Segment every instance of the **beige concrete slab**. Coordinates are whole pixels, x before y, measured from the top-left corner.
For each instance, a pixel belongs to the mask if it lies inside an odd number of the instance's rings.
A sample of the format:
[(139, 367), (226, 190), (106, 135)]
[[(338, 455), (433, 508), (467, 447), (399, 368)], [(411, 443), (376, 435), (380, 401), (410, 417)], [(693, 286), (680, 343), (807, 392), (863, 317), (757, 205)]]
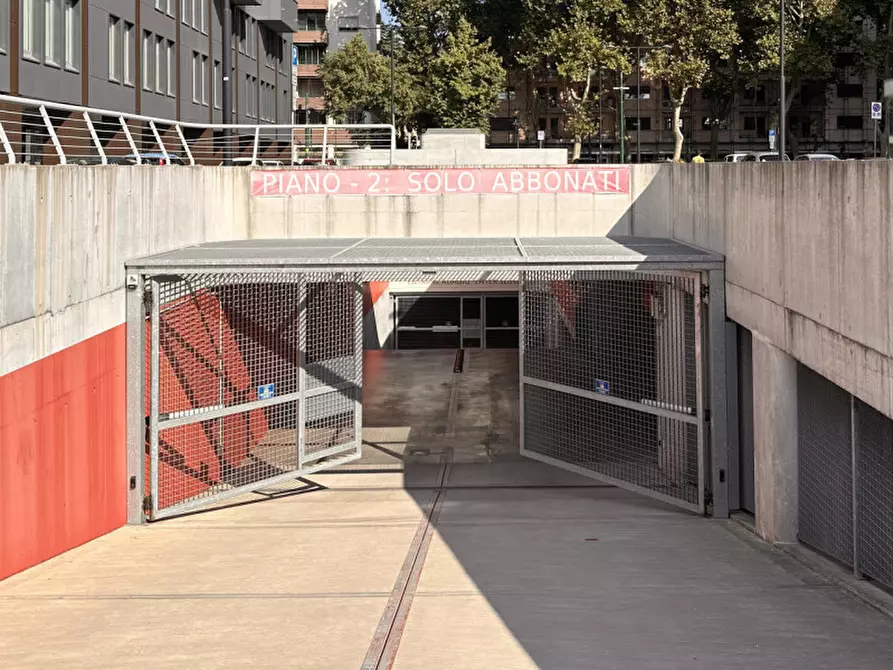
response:
[(361, 664), (402, 565), (431, 491), (405, 491), (398, 475), (328, 475), (322, 490), (235, 506), (136, 528), (125, 528), (7, 580), (0, 587), (0, 668), (214, 668), (229, 667), (356, 668)]

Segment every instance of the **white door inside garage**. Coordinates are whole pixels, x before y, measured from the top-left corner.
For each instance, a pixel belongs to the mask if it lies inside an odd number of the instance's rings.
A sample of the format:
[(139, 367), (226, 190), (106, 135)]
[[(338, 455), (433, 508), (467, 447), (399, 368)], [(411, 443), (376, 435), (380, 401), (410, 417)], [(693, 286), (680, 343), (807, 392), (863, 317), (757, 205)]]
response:
[(466, 349), (489, 348), (517, 349), (519, 345), (519, 298), (516, 290), (496, 293), (414, 294), (399, 294), (394, 297), (394, 311), (396, 339), (395, 348), (404, 350), (417, 349)]

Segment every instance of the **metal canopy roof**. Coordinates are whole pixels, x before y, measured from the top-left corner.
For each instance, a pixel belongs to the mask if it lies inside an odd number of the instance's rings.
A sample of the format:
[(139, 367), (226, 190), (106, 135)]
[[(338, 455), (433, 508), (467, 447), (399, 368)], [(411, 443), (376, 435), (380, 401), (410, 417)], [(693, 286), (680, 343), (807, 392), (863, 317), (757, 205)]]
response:
[(261, 239), (201, 244), (126, 262), (127, 269), (151, 272), (235, 272), (285, 270), (293, 271), (416, 272), (469, 270), (473, 271), (564, 270), (706, 270), (723, 268), (723, 257), (670, 239), (626, 237), (524, 237), (519, 238), (363, 238)]

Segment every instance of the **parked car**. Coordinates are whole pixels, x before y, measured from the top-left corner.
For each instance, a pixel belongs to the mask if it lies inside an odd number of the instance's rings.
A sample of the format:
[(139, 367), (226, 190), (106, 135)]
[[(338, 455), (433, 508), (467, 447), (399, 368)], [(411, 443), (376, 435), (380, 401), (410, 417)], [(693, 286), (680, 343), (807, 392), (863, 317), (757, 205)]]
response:
[[(778, 162), (780, 159), (779, 152), (766, 151), (764, 152), (749, 152), (742, 161), (744, 162)], [(790, 161), (790, 159), (785, 153), (783, 160), (786, 161)]]
[(833, 154), (823, 153), (804, 153), (795, 157), (794, 161), (838, 161), (842, 160)]
[[(154, 165), (186, 165), (187, 163), (180, 157), (176, 154), (168, 152), (166, 157), (164, 153), (158, 152), (147, 152), (139, 155), (140, 162), (143, 164)], [(135, 163), (137, 162), (137, 156), (132, 154), (125, 157)]]
[(737, 162), (743, 162), (748, 154), (745, 152), (738, 152), (729, 154), (724, 157), (724, 162), (736, 163)]
[[(275, 167), (284, 167), (285, 163), (279, 160), (257, 159), (253, 159), (249, 157), (232, 158), (232, 166), (252, 166)], [(222, 161), (219, 165), (223, 165)]]

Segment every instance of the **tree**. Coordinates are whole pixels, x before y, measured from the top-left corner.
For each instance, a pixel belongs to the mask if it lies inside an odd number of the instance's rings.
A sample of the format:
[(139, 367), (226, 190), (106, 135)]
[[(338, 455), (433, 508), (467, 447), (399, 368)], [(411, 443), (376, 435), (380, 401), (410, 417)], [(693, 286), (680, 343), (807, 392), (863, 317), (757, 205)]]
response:
[[(835, 57), (842, 50), (856, 48), (861, 38), (861, 22), (854, 20), (858, 14), (855, 4), (839, 0), (786, 0), (785, 35), (785, 55), (786, 115), (801, 98), (805, 85), (823, 96), (836, 77)], [(778, 80), (779, 71), (779, 3), (775, 0), (748, 0), (748, 12), (753, 22), (754, 47), (749, 58), (743, 61), (744, 73), (754, 82), (768, 78)], [(788, 124), (786, 138), (792, 150), (796, 154), (799, 137), (798, 124)]]
[(525, 0), (526, 6), (529, 51), (521, 60), (529, 66), (547, 70), (554, 67), (561, 85), (560, 102), (568, 114), (567, 126), (574, 138), (573, 161), (580, 157), (583, 137), (599, 130), (595, 114), (596, 103), (601, 91), (595, 80), (600, 69), (628, 71), (629, 65), (620, 47), (610, 42), (617, 17), (625, 9), (622, 0), (577, 0), (565, 3), (556, 3), (550, 0)]
[(462, 17), (459, 22), (455, 32), (448, 35), (443, 49), (430, 64), (426, 108), (441, 127), (464, 128), (478, 128), (485, 132), (489, 130), (490, 115), (498, 108), (500, 92), (504, 86), (505, 72), (498, 56), (493, 52), (490, 42), (479, 40), (472, 25)]
[(640, 0), (632, 9), (630, 27), (643, 43), (653, 45), (666, 45), (670, 48), (650, 52), (645, 69), (649, 76), (662, 80), (668, 87), (673, 108), (673, 124), (675, 139), (674, 160), (680, 161), (684, 139), (680, 125), (682, 105), (689, 90), (701, 86), (709, 70), (712, 59), (729, 57), (733, 46), (738, 42), (739, 38), (732, 11), (721, 5), (718, 0)]
[[(368, 111), (380, 120), (390, 120), (390, 104), (391, 92), (389, 59), (380, 53), (370, 52), (366, 40), (358, 34), (340, 50), (328, 53), (319, 68), (319, 75), (324, 87), (326, 114), (340, 121), (344, 121), (350, 111)], [(405, 65), (401, 64), (395, 71), (395, 112), (398, 127), (411, 126), (418, 109), (418, 92)]]

